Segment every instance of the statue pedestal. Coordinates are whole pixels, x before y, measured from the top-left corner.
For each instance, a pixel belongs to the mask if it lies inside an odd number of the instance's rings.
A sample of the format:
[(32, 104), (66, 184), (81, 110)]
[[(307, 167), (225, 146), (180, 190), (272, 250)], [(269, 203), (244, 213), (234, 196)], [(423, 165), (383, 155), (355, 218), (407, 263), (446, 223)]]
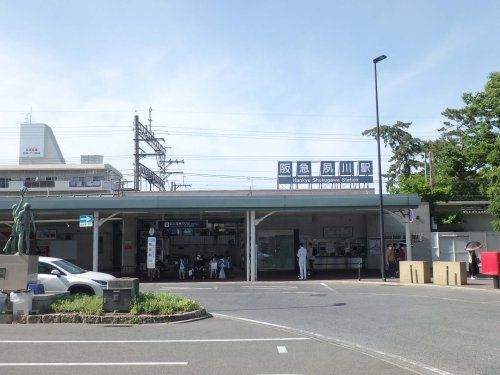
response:
[(30, 255), (20, 255), (22, 256), (17, 255), (0, 255), (0, 290), (18, 290), (27, 288), (28, 283), (37, 283), (38, 269), (38, 256)]

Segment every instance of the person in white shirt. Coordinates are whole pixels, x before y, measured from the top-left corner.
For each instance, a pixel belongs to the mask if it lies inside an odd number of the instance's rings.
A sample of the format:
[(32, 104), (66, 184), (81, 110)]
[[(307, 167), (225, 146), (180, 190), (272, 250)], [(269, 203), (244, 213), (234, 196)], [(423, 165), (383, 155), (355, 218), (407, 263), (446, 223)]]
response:
[(300, 271), (300, 275), (299, 279), (304, 280), (306, 280), (307, 276), (307, 250), (304, 246), (302, 242), (301, 244), (300, 242), (299, 247), (297, 254), (298, 262)]
[(210, 278), (217, 278), (218, 263), (216, 257), (214, 256), (210, 262)]

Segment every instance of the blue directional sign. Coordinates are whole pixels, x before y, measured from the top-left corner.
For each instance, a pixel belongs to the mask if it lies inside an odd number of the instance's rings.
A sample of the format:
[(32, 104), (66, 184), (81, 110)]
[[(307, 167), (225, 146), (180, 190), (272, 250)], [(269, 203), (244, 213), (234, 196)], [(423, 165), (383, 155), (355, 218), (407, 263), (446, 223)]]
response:
[(80, 215), (80, 219), (79, 224), (80, 227), (92, 227), (94, 219), (92, 215)]

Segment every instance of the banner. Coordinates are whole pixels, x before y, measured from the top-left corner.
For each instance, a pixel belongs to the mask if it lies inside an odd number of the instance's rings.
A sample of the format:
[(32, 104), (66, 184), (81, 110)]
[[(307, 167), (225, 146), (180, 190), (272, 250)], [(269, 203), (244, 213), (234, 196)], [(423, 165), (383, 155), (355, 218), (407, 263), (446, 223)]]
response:
[(156, 237), (148, 237), (147, 246), (147, 268), (150, 269), (154, 269), (156, 265)]

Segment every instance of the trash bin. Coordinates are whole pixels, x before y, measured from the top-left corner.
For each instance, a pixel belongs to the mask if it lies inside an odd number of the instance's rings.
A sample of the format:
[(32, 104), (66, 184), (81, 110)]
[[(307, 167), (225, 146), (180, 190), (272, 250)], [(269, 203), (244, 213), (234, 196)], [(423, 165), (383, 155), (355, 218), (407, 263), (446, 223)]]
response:
[(32, 308), (33, 294), (32, 290), (23, 292), (11, 292), (10, 296), (10, 300), (12, 304), (12, 310), (14, 315), (28, 315)]
[(43, 284), (34, 283), (30, 283), (29, 285), (28, 283), (28, 290), (32, 290), (35, 295), (39, 294), (43, 294), (45, 293)]
[(481, 253), (482, 273), (484, 275), (491, 275), (493, 279), (493, 288), (499, 289), (500, 264), (500, 251), (491, 252), (490, 251)]

